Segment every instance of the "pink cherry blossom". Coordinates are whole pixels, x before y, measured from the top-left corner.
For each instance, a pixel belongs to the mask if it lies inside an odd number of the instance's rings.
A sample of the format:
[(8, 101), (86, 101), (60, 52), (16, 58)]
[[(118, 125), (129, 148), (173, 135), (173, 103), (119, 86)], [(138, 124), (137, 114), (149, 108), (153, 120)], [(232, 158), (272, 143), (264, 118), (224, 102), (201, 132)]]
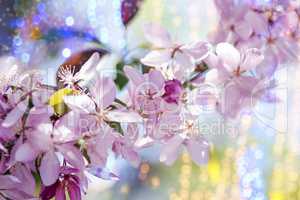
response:
[(125, 73), (130, 80), (130, 84), (129, 95), (131, 99), (131, 108), (139, 113), (143, 116), (147, 116), (149, 117), (156, 114), (161, 111), (161, 107), (162, 97), (165, 79), (161, 72), (157, 70), (152, 70), (147, 74), (142, 74), (132, 67), (126, 66), (124, 69)]
[(252, 76), (254, 74), (250, 72), (255, 70), (258, 65), (263, 61), (264, 57), (258, 49), (248, 49), (241, 53), (233, 46), (228, 43), (219, 43), (216, 48), (216, 54), (211, 56), (208, 62), (213, 69), (208, 72), (206, 76), (206, 82), (216, 84), (222, 87), (221, 88), (219, 100), (217, 100), (217, 107), (219, 112), (223, 115), (227, 117), (235, 118), (239, 113), (241, 109), (247, 107), (251, 105), (257, 97), (254, 93), (255, 88), (261, 81), (260, 77)]
[(181, 113), (181, 120), (180, 118), (181, 123), (176, 126), (173, 126), (171, 130), (172, 134), (170, 135), (165, 135), (164, 142), (161, 152), (160, 157), (160, 161), (168, 165), (172, 165), (178, 157), (183, 147), (185, 147), (192, 159), (196, 164), (200, 165), (204, 164), (208, 162), (209, 154), (209, 144), (201, 134), (196, 126), (197, 122), (197, 117), (189, 115), (190, 114)]
[(170, 74), (171, 78), (175, 78), (182, 79), (185, 72), (190, 72), (194, 68), (196, 63), (206, 58), (210, 50), (210, 45), (205, 42), (197, 42), (185, 45), (179, 44), (174, 44), (171, 39), (171, 37), (167, 31), (159, 25), (155, 24), (148, 24), (145, 28), (145, 36), (148, 41), (152, 43), (155, 48), (158, 48), (158, 50), (154, 50), (147, 54), (141, 61), (145, 65), (156, 67), (158, 69), (163, 69), (163, 72)]

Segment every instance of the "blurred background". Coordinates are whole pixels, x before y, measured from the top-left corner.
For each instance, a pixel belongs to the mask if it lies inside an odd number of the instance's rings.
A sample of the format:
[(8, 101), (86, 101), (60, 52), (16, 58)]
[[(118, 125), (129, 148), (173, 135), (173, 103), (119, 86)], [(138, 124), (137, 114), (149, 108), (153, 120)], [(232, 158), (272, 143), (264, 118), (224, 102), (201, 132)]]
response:
[[(212, 145), (210, 162), (206, 165), (200, 167), (193, 164), (188, 155), (183, 153), (174, 166), (169, 167), (159, 163), (159, 146), (148, 149), (142, 152), (143, 162), (138, 169), (131, 167), (128, 163), (117, 158), (110, 158), (108, 165), (110, 169), (120, 176), (120, 181), (111, 181), (93, 180), (85, 200), (184, 200), (268, 200), (295, 200), (300, 199), (300, 140), (299, 136), (300, 104), (300, 73), (298, 63), (284, 67), (275, 75), (280, 85), (276, 92), (281, 97), (281, 101), (275, 105), (266, 105), (260, 102), (255, 109), (260, 116), (246, 115), (235, 122), (228, 122), (213, 116), (203, 116), (203, 123), (210, 123), (215, 124), (215, 130), (209, 132), (207, 136)], [(55, 73), (59, 66), (72, 55), (87, 49), (106, 48), (111, 52), (109, 59), (103, 65), (113, 68), (122, 64), (132, 64), (145, 53), (143, 31), (143, 24), (150, 22), (157, 22), (168, 29), (176, 42), (187, 42), (201, 40), (208, 40), (208, 35), (217, 27), (218, 17), (212, 0), (155, 0), (133, 1), (126, 5), (129, 13), (122, 13), (122, 0), (0, 0), (0, 64), (4, 65), (7, 59), (17, 59), (20, 64), (27, 68), (40, 68), (46, 70), (46, 79), (51, 84), (55, 84)], [(126, 84), (120, 80), (120, 89)], [(128, 14), (137, 12), (133, 18)], [(139, 7), (135, 8), (138, 1)]]

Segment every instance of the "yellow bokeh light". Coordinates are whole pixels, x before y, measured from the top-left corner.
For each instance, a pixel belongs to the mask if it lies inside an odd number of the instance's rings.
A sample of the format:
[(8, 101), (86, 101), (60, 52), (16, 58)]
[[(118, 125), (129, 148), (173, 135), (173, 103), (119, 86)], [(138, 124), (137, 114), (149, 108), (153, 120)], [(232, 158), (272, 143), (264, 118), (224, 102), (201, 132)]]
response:
[(155, 176), (151, 178), (151, 184), (153, 188), (158, 188), (160, 185), (160, 178), (156, 176)]
[(120, 192), (123, 194), (128, 194), (130, 190), (129, 186), (127, 185), (123, 185), (122, 187), (121, 185)]
[(270, 195), (270, 200), (285, 200), (285, 196), (283, 192), (277, 191), (273, 191), (275, 192), (271, 192)]
[(150, 170), (150, 165), (147, 163), (143, 163), (140, 168), (140, 172), (143, 174), (148, 174)]
[(219, 182), (219, 181), (221, 177), (220, 171), (220, 167), (219, 163), (215, 160), (211, 160), (208, 164), (208, 170), (209, 176), (212, 182), (215, 183)]

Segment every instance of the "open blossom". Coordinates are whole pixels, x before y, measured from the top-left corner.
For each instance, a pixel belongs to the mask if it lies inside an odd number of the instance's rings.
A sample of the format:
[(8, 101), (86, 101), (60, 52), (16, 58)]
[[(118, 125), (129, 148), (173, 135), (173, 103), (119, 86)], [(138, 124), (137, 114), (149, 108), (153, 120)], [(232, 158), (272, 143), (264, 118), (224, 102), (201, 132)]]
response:
[(170, 78), (183, 79), (186, 72), (190, 73), (195, 67), (196, 63), (206, 58), (210, 50), (210, 45), (205, 42), (197, 42), (190, 44), (182, 45), (184, 44), (174, 44), (171, 39), (171, 37), (167, 31), (159, 25), (154, 24), (150, 24), (145, 27), (145, 36), (148, 41), (152, 43), (157, 50), (154, 50), (147, 54), (141, 61), (145, 65), (156, 67), (157, 69), (161, 69), (164, 73), (169, 74)]
[(220, 113), (225, 116), (235, 118), (240, 111), (244, 107), (245, 107), (255, 100), (256, 97), (254, 92), (256, 87), (261, 80), (259, 77), (253, 76), (251, 74), (251, 70), (255, 70), (258, 65), (263, 61), (264, 57), (258, 49), (248, 49), (244, 52), (240, 53), (235, 47), (228, 43), (219, 43), (216, 48), (216, 54), (211, 56), (210, 60), (207, 61), (212, 68), (207, 74), (206, 77), (206, 82), (216, 84), (221, 86), (221, 96), (217, 102)]
[(125, 73), (130, 81), (129, 95), (131, 100), (131, 107), (135, 110), (139, 112), (143, 117), (149, 117), (165, 111), (167, 110), (168, 104), (174, 104), (178, 105), (182, 99), (184, 89), (182, 85), (182, 81), (176, 80), (178, 79), (167, 80), (159, 70), (153, 69), (148, 73), (142, 74), (137, 70), (131, 67), (127, 66), (124, 69)]
[[(208, 162), (209, 154), (209, 145), (205, 138), (199, 133), (199, 129), (197, 127), (197, 116), (192, 116), (187, 113), (183, 112), (179, 113), (180, 117), (176, 117), (179, 123), (174, 123), (171, 129), (161, 130), (162, 132), (167, 131), (169, 133), (163, 133), (164, 141), (162, 149), (160, 155), (160, 161), (168, 165), (172, 165), (178, 157), (183, 147), (185, 147), (194, 162), (199, 165), (204, 164)], [(175, 117), (168, 116), (166, 119), (171, 119)], [(166, 121), (165, 121), (167, 123), (171, 123)]]
[(165, 83), (165, 79), (160, 71), (156, 70), (152, 70), (146, 74), (142, 74), (137, 70), (131, 67), (127, 66), (124, 69), (125, 73), (129, 79), (130, 83), (129, 94), (131, 102), (130, 102), (132, 109), (140, 113), (143, 117), (147, 116), (149, 117), (155, 115), (161, 111), (162, 98), (161, 97), (163, 93), (164, 83)]
[(75, 123), (71, 124), (77, 126), (82, 121), (88, 121), (88, 124), (84, 125), (88, 127), (78, 127), (82, 130), (76, 129), (75, 130), (82, 132), (82, 136), (87, 138), (85, 142), (86, 147), (90, 157), (92, 164), (102, 167), (105, 166), (108, 155), (108, 151), (111, 147), (114, 140), (113, 131), (105, 121), (109, 121), (109, 107), (113, 102), (115, 98), (116, 93), (116, 89), (113, 82), (110, 78), (104, 77), (96, 80), (94, 87), (90, 89), (90, 95), (84, 94), (72, 96), (66, 96), (63, 101), (73, 110), (67, 114), (66, 113), (66, 118), (71, 118)]
[[(215, 59), (210, 67), (217, 68), (221, 66), (225, 69), (228, 74), (223, 78), (226, 79), (229, 77), (238, 77), (242, 74), (250, 71), (251, 70), (255, 70), (256, 67), (263, 61), (264, 57), (261, 52), (258, 49), (254, 48), (250, 48), (241, 53), (232, 45), (228, 43), (219, 43), (216, 47), (216, 56), (215, 58), (213, 54), (211, 59)], [(218, 66), (214, 66), (215, 63)]]

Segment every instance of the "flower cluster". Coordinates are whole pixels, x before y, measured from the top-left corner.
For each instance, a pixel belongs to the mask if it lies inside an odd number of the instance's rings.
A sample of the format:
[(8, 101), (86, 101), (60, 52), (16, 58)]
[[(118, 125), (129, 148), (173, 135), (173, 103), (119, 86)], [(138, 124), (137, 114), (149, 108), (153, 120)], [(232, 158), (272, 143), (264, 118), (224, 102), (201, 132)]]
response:
[[(281, 64), (298, 59), (299, 47), (299, 30), (300, 25), (299, 18), (299, 11), (300, 7), (299, 2), (292, 0), (277, 0), (265, 1), (247, 0), (243, 1), (227, 0), (215, 0), (216, 7), (220, 15), (220, 19), (218, 27), (212, 36), (212, 40), (217, 43), (225, 41), (230, 43), (240, 49), (250, 48), (254, 47), (262, 50), (265, 58), (261, 65), (257, 68), (256, 73), (263, 77), (272, 76), (276, 69)], [(267, 68), (264, 66), (270, 66)]]
[[(161, 146), (160, 161), (168, 165), (173, 164), (184, 147), (195, 163), (200, 165), (207, 162), (209, 155), (209, 144), (197, 127), (197, 119), (208, 111), (216, 112), (226, 118), (236, 118), (244, 108), (250, 108), (268, 92), (268, 83), (254, 72), (264, 58), (261, 52), (254, 48), (239, 50), (228, 43), (220, 43), (214, 47), (206, 42), (197, 42), (189, 44), (175, 44), (168, 32), (158, 25), (150, 24), (146, 28), (146, 37), (154, 47), (141, 61), (144, 66), (143, 74), (139, 69), (126, 65), (123, 70), (124, 74), (129, 80), (126, 95), (119, 95), (113, 79), (95, 69), (101, 58), (96, 51), (78, 71), (71, 67), (62, 69), (62, 73), (58, 73), (58, 79), (63, 87), (51, 87), (44, 84), (42, 75), (37, 71), (23, 71), (15, 65), (9, 67), (6, 77), (1, 77), (0, 114), (0, 199), (12, 199), (17, 200), (41, 198), (43, 200), (48, 200), (54, 197), (59, 200), (66, 199), (67, 194), (71, 200), (80, 200), (88, 185), (88, 173), (103, 179), (117, 179), (118, 177), (106, 168), (108, 156), (122, 157), (134, 166), (138, 167), (141, 161), (140, 150), (154, 145)], [(37, 178), (41, 182), (40, 193), (36, 196)]]
[[(139, 67), (124, 66), (120, 73), (129, 80), (126, 91), (119, 92), (112, 78), (96, 68), (103, 55), (96, 52), (81, 66), (61, 68), (57, 75), (58, 87), (49, 86), (44, 83), (42, 74), (38, 71), (25, 71), (15, 63), (8, 63), (5, 76), (0, 77), (0, 199), (7, 200), (36, 199), (49, 200), (53, 198), (62, 200), (68, 197), (72, 200), (80, 200), (82, 195), (87, 189), (90, 175), (109, 180), (119, 178), (106, 167), (109, 156), (121, 157), (137, 168), (142, 160), (140, 153), (142, 149), (152, 147), (159, 148), (160, 152), (159, 160), (167, 165), (173, 165), (183, 148), (189, 153), (193, 161), (200, 166), (208, 161), (210, 146), (203, 133), (199, 131), (198, 119), (209, 111), (227, 119), (236, 119), (245, 111), (249, 112), (258, 101), (275, 102), (277, 97), (271, 95), (271, 90), (275, 85), (271, 78), (278, 65), (296, 58), (298, 51), (300, 8), (297, 2), (289, 0), (260, 1), (248, 0), (243, 1), (225, 0), (214, 0), (221, 17), (220, 23), (213, 39), (215, 45), (202, 41), (186, 44), (175, 43), (170, 34), (159, 25), (149, 24), (145, 27), (145, 38), (151, 43), (151, 50), (140, 60)], [(135, 8), (125, 0), (122, 5), (127, 12), (122, 13), (124, 23), (128, 23), (136, 11), (140, 1), (134, 1)]]

